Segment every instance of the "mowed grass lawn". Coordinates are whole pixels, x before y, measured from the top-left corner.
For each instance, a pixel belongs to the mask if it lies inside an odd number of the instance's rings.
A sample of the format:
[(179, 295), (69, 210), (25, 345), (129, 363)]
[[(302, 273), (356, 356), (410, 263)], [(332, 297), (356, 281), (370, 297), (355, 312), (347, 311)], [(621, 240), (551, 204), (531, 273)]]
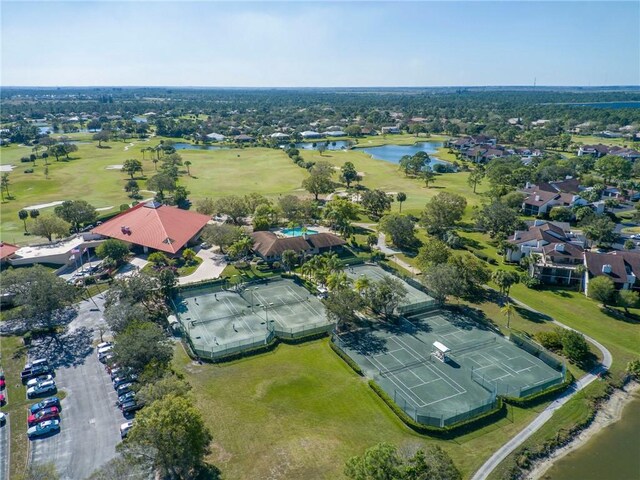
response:
[[(132, 202), (123, 189), (130, 176), (108, 167), (121, 164), (128, 158), (143, 160), (141, 149), (159, 144), (161, 137), (155, 137), (148, 141), (135, 139), (125, 142), (109, 142), (102, 144), (108, 148), (98, 148), (95, 142), (77, 144), (79, 149), (71, 155), (71, 160), (56, 162), (54, 157), (49, 159), (49, 176), (45, 178), (43, 159), (38, 159), (33, 173), (27, 174), (23, 170), (33, 167), (31, 163), (20, 163), (20, 158), (31, 154), (31, 148), (14, 145), (0, 149), (1, 164), (12, 164), (16, 167), (10, 174), (10, 192), (14, 199), (4, 201), (1, 206), (1, 240), (20, 244), (33, 243), (42, 239), (24, 235), (23, 224), (17, 214), (20, 209), (30, 206), (65, 200), (85, 199), (105, 214), (117, 212), (120, 205)], [(257, 192), (274, 199), (285, 194), (309, 195), (300, 185), (307, 174), (306, 170), (295, 165), (282, 150), (265, 148), (235, 148), (226, 150), (179, 150), (183, 160), (190, 161), (191, 177), (184, 173), (179, 182), (191, 192), (190, 197), (193, 201), (206, 197), (217, 198), (232, 194), (241, 195)], [(420, 180), (405, 177), (395, 164), (373, 159), (362, 151), (328, 152), (321, 156), (316, 151), (302, 151), (305, 160), (327, 160), (338, 167), (351, 160), (365, 176), (362, 183), (369, 188), (378, 188), (388, 192), (404, 191), (409, 197), (403, 205), (403, 212), (419, 214), (428, 199), (443, 190), (469, 195), (470, 204), (478, 203), (482, 197), (469, 193), (466, 173), (440, 175), (432, 187), (427, 189)], [(146, 153), (143, 163), (145, 176), (150, 178), (155, 172), (150, 153)], [(385, 142), (412, 143), (418, 139), (412, 136), (389, 136)], [(138, 179), (144, 198), (152, 197), (153, 193), (146, 191), (146, 180), (142, 177)], [(41, 208), (41, 214), (53, 213), (53, 207)], [(397, 211), (399, 204), (394, 202), (393, 210)]]
[(496, 448), (522, 428), (542, 407), (527, 410), (511, 409), (508, 416), (487, 427), (450, 441), (437, 440), (419, 435), (406, 427), (374, 393), (363, 378), (359, 377), (331, 350), (328, 338), (295, 346), (280, 345), (272, 352), (222, 365), (199, 364), (192, 363), (181, 347), (177, 348), (174, 362), (177, 370), (183, 372), (193, 387), (195, 401), (201, 410), (214, 438), (213, 448), (209, 460), (221, 469), (225, 478), (314, 479), (344, 479), (342, 472), (346, 459), (379, 442), (390, 442), (400, 447), (436, 443), (448, 451), (465, 478), (469, 477)]

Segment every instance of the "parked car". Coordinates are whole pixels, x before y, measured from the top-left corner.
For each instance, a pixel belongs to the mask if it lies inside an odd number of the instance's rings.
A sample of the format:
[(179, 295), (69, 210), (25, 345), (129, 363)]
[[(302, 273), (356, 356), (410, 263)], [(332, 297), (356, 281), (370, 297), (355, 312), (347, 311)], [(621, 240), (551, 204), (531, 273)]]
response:
[(6, 398), (4, 394), (0, 394), (0, 406), (3, 406), (6, 402)]
[(50, 380), (39, 383), (38, 384), (27, 389), (27, 397), (32, 398), (41, 395), (55, 392), (57, 389), (55, 382), (56, 381)]
[(55, 406), (60, 410), (61, 408), (59, 399), (56, 397), (49, 397), (29, 407), (29, 410), (32, 414), (44, 409)]
[(134, 383), (129, 382), (124, 384), (123, 384), (116, 388), (116, 391), (118, 395), (119, 396), (123, 395), (132, 391), (131, 388), (133, 384)]
[(122, 424), (121, 423), (120, 430), (120, 434), (122, 439), (124, 439), (127, 435), (129, 431), (132, 427), (133, 425), (133, 421), (129, 421)]
[(30, 414), (28, 417), (28, 425), (32, 426), (43, 421), (54, 419), (59, 419), (59, 411), (57, 407), (53, 406), (39, 411), (34, 414)]
[(102, 342), (97, 345), (96, 344), (96, 349), (98, 350), (102, 348), (103, 348), (114, 345), (111, 343), (113, 342)]
[(27, 388), (30, 387), (34, 386), (45, 381), (53, 380), (53, 376), (49, 374), (45, 375), (44, 375), (33, 378), (27, 381), (26, 384)]
[(110, 345), (109, 346), (103, 347), (97, 350), (97, 356), (99, 361), (103, 363), (106, 363), (106, 358), (109, 354), (113, 348), (113, 347), (114, 346)]
[(6, 385), (6, 382), (4, 376), (3, 376), (1, 377), (0, 378), (0, 390), (4, 389)]
[(142, 408), (142, 405), (138, 404), (135, 400), (133, 400), (122, 404), (120, 407), (124, 415), (128, 415)]
[(25, 365), (25, 369), (27, 369), (39, 366), (49, 366), (48, 360), (45, 358), (40, 358), (34, 360), (30, 362)]
[(21, 378), (24, 384), (30, 379), (39, 376), (48, 374), (52, 374), (53, 372), (49, 366), (41, 364), (27, 368), (25, 368), (21, 373)]
[(48, 434), (48, 433), (57, 432), (60, 430), (60, 420), (47, 420), (29, 428), (28, 427), (27, 434), (29, 439), (31, 439)]
[(116, 378), (122, 374), (123, 372), (121, 368), (116, 366), (110, 369), (108, 369), (111, 380), (114, 381), (115, 379)]
[(116, 390), (120, 385), (122, 385), (126, 383), (134, 383), (135, 381), (134, 379), (128, 376), (124, 376), (122, 377), (116, 377), (113, 381), (113, 385)]
[(136, 394), (132, 391), (129, 392), (119, 396), (118, 399), (117, 403), (118, 407), (124, 403), (135, 399)]
[(6, 414), (4, 412), (0, 412), (0, 425), (3, 425), (6, 421)]

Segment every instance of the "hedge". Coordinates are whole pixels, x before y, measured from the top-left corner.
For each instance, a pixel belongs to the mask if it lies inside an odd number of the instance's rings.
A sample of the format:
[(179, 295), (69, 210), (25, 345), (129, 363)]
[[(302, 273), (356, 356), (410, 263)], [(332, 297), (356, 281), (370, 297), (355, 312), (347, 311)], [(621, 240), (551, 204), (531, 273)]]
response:
[(360, 366), (354, 361), (345, 353), (331, 340), (330, 345), (333, 351), (343, 360), (360, 376), (364, 376), (364, 373)]
[(425, 435), (429, 435), (444, 438), (451, 438), (475, 430), (493, 422), (506, 415), (506, 409), (503, 401), (499, 396), (497, 399), (497, 404), (495, 409), (473, 418), (445, 427), (437, 427), (421, 424), (413, 419), (397, 405), (389, 395), (373, 380), (369, 380), (369, 385), (372, 389), (406, 425), (416, 432)]

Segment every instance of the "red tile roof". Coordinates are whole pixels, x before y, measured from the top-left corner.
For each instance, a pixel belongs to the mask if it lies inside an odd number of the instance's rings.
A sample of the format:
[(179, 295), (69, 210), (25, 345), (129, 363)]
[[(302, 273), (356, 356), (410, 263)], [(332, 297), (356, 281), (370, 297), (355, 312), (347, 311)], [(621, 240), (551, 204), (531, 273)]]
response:
[(92, 230), (93, 233), (158, 250), (169, 253), (176, 253), (190, 240), (195, 237), (211, 218), (209, 216), (172, 207), (149, 202), (144, 204), (140, 204), (124, 212)]
[(20, 247), (15, 245), (4, 242), (0, 242), (0, 260), (3, 260), (12, 256)]

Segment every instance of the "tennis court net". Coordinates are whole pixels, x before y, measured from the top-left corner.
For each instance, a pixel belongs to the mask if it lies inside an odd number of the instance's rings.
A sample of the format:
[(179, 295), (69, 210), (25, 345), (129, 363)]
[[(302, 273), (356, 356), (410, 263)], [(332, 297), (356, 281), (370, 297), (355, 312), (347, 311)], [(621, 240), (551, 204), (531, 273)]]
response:
[(424, 364), (430, 360), (426, 358), (422, 358), (407, 364), (404, 364), (400, 366), (388, 369), (384, 369), (378, 368), (379, 375), (385, 377), (392, 374), (402, 371), (407, 370), (412, 368)]
[(201, 319), (191, 320), (186, 320), (187, 323), (190, 323), (194, 326), (200, 324), (210, 323), (224, 320), (239, 317), (247, 315), (245, 311), (240, 311), (242, 312), (235, 313), (220, 317), (214, 318)]
[(453, 354), (458, 354), (462, 353), (495, 343), (498, 337), (492, 337), (486, 340), (478, 342), (468, 342), (460, 345), (451, 349)]

